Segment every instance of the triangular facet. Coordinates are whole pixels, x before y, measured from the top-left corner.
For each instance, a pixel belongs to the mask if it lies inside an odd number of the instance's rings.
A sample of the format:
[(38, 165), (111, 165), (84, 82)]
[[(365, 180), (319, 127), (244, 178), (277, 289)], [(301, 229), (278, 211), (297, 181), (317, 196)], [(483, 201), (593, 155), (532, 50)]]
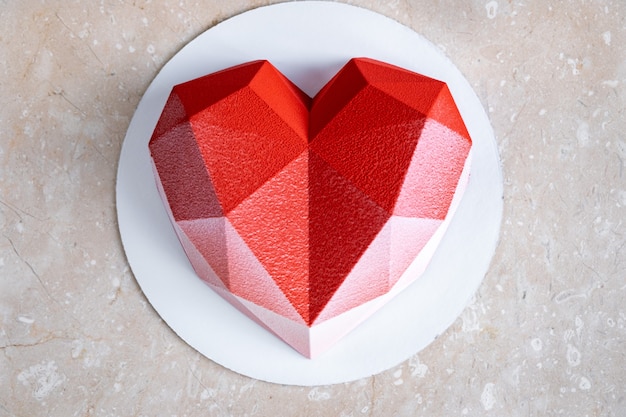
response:
[(218, 218), (214, 218), (179, 221), (177, 224), (197, 250), (210, 266), (212, 270), (216, 273), (225, 286), (229, 287), (229, 272), (226, 241), (225, 226), (226, 220), (223, 216)]
[(236, 295), (285, 317), (292, 321), (304, 324), (303, 319), (267, 271), (234, 228), (230, 222), (226, 220), (225, 230), (227, 245), (227, 256), (229, 267), (229, 290)]
[(308, 152), (302, 154), (242, 202), (228, 214), (228, 219), (247, 245), (305, 321), (309, 320), (308, 308), (309, 302), (309, 233), (308, 229), (309, 213)]
[(389, 291), (390, 273), (390, 266), (391, 228), (388, 221), (363, 254), (317, 318), (314, 324), (317, 325), (371, 300)]
[(267, 328), (304, 356), (311, 359), (310, 333), (310, 329), (303, 321), (295, 322), (270, 310), (264, 308), (238, 296), (238, 301), (253, 315), (257, 321), (261, 323)]
[(185, 110), (187, 118), (191, 118), (195, 115), (239, 90), (247, 86), (263, 65), (265, 61), (253, 61), (215, 72), (199, 78), (174, 86), (172, 93), (178, 96)]
[(249, 86), (276, 114), (279, 118), (295, 132), (300, 137), (304, 143), (308, 143), (309, 115), (309, 109), (311, 102), (311, 98), (302, 91), (271, 64), (266, 61), (252, 80)]
[(389, 288), (393, 287), (408, 267), (415, 259), (422, 249), (430, 239), (442, 222), (441, 220), (400, 217), (398, 216), (392, 216), (389, 221), (390, 231), (390, 263)]
[(187, 121), (187, 115), (184, 107), (180, 99), (176, 93), (171, 93), (163, 109), (161, 116), (156, 125), (152, 135), (153, 138), (160, 136), (177, 125)]
[(310, 321), (314, 321), (343, 282), (384, 225), (389, 215), (366, 195), (344, 178), (313, 152), (309, 154), (309, 229), (310, 261), (309, 265)]
[(309, 118), (309, 141), (312, 141), (327, 124), (365, 88), (368, 84), (358, 68), (354, 60), (350, 60), (315, 96), (311, 105), (311, 112)]
[(425, 116), (429, 113), (439, 94), (445, 83), (407, 70), (387, 63), (383, 63), (369, 59), (355, 59), (361, 72), (369, 84), (408, 106), (412, 108), (417, 112)]
[(206, 259), (196, 246), (196, 243), (190, 240), (190, 239), (177, 223), (175, 223), (174, 227), (179, 240), (196, 274), (205, 282), (213, 287), (216, 287), (226, 289), (226, 285), (223, 280), (226, 278), (219, 277), (209, 264)]
[(183, 122), (165, 131), (159, 136), (154, 136), (151, 140), (149, 145), (152, 158), (174, 219), (178, 221), (223, 216), (222, 210), (214, 190), (213, 184), (199, 150), (198, 145), (191, 126), (189, 122)]
[[(372, 86), (366, 86), (345, 106), (335, 116), (311, 141), (310, 148), (338, 172), (352, 183), (384, 209), (391, 213), (420, 135), (426, 116)], [(313, 102), (312, 115), (317, 111), (317, 102)]]
[(446, 126), (460, 135), (471, 143), (471, 139), (468, 132), (462, 117), (451, 94), (448, 86), (444, 84), (428, 115), (431, 118)]
[(462, 170), (471, 145), (469, 141), (454, 131), (436, 121), (428, 119), (424, 126), (392, 214), (405, 217), (427, 218), (443, 220), (447, 213), (459, 180), (459, 175)]
[[(197, 139), (199, 148), (212, 179), (215, 190), (225, 213), (229, 212), (307, 148), (306, 140), (297, 135), (252, 89), (246, 87), (215, 104), (191, 118), (194, 133)], [(233, 112), (233, 108), (244, 106), (249, 111), (244, 112)]]

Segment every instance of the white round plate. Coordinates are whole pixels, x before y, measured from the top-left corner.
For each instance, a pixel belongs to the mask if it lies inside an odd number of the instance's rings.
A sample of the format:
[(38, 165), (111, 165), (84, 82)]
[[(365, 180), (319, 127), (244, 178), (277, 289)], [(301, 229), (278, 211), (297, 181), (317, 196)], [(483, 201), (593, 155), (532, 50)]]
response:
[[(415, 32), (384, 16), (354, 6), (327, 2), (290, 2), (259, 8), (234, 17), (208, 30), (187, 45), (167, 63), (146, 91), (130, 124), (120, 156), (116, 191), (119, 227), (126, 254), (135, 276), (147, 298), (166, 323), (186, 342), (208, 358), (243, 375), (280, 384), (315, 385), (338, 383), (370, 376), (397, 365), (422, 349), (448, 328), (460, 314), (480, 284), (487, 270), (497, 243), (502, 213), (502, 178), (495, 140), (489, 121), (472, 88), (455, 66), (435, 47)], [(469, 185), (445, 236), (424, 275), (327, 352), (314, 360), (307, 359), (233, 308), (196, 277), (177, 239), (156, 189), (147, 145), (172, 86), (227, 67), (258, 59), (267, 59), (312, 97), (351, 57), (371, 57), (447, 82), (473, 139), (472, 162)]]

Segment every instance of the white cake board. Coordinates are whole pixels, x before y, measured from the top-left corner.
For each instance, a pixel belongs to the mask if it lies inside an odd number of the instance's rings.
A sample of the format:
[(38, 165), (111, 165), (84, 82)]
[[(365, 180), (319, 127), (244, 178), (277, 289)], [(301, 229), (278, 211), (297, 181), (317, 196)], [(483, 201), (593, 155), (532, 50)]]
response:
[[(418, 34), (386, 17), (354, 6), (323, 2), (295, 2), (262, 7), (234, 17), (208, 30), (187, 45), (167, 63), (148, 88), (130, 124), (120, 155), (117, 184), (117, 204), (120, 233), (129, 263), (145, 295), (166, 323), (186, 342), (208, 358), (238, 373), (269, 382), (306, 386), (339, 383), (370, 376), (397, 365), (425, 347), (450, 326), (466, 306), (485, 275), (497, 243), (502, 213), (502, 178), (496, 144), (488, 118), (472, 88), (459, 71), (440, 51)], [(196, 277), (175, 235), (157, 191), (150, 163), (148, 142), (173, 85), (247, 61), (267, 59), (312, 97), (351, 57), (368, 57), (384, 61), (447, 82), (473, 139), (473, 161), (468, 188), (442, 242), (423, 276), (327, 352), (315, 359), (307, 359), (233, 308)]]

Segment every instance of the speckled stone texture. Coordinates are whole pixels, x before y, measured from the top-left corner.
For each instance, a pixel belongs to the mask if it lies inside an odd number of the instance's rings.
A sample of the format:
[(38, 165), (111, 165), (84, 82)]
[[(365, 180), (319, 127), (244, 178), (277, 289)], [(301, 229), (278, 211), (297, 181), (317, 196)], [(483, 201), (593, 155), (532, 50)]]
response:
[(0, 11), (0, 416), (105, 416), (152, 415), (203, 416), (415, 416), (626, 416), (626, 123), (623, 112), (626, 105), (626, 3), (619, 1), (422, 1), (354, 2), (409, 25), (444, 50), (470, 81), (491, 118), (502, 159), (505, 198), (501, 240), (489, 271), (476, 296), (453, 326), (423, 351), (402, 364), (379, 375), (351, 383), (311, 388), (279, 386), (242, 377), (202, 357), (178, 338), (159, 318), (139, 289), (125, 258), (117, 229), (114, 194), (117, 161), (125, 132), (139, 99), (159, 69), (187, 42), (219, 21), (268, 2), (252, 1), (184, 2), (6, 2)]

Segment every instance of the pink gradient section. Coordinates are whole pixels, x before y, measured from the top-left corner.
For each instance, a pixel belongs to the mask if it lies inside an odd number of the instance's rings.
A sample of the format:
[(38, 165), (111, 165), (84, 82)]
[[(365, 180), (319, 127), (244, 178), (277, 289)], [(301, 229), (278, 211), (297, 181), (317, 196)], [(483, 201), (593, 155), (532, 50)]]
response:
[(392, 216), (389, 222), (389, 226), (391, 230), (390, 259), (389, 288), (393, 287), (404, 273), (408, 267), (415, 259), (437, 230), (443, 221), (432, 219), (411, 218), (396, 216)]
[(314, 326), (343, 313), (385, 293), (389, 290), (389, 276), (391, 237), (391, 229), (388, 222), (381, 230), (363, 254), (324, 308), (314, 323)]
[(184, 249), (197, 274), (206, 282), (214, 286), (226, 289), (239, 296), (284, 316), (292, 321), (304, 323), (300, 316), (237, 232), (226, 218), (202, 219), (177, 223), (177, 233)]
[(220, 279), (202, 254), (177, 223), (174, 227), (179, 240), (193, 268), (198, 276), (205, 282), (213, 287), (218, 288), (226, 289), (225, 283)]
[[(241, 244), (246, 245), (274, 282), (287, 297), (302, 317), (308, 321), (309, 297), (308, 293), (309, 283), (309, 235), (308, 231), (309, 217), (308, 151), (305, 151), (282, 170), (264, 184), (227, 215), (229, 220), (243, 240)], [(245, 292), (239, 294), (245, 297)]]
[(263, 266), (242, 238), (228, 220), (226, 226), (230, 280), (230, 289), (234, 294), (245, 298), (255, 303), (297, 322), (304, 323), (300, 315)]
[(349, 274), (342, 285), (335, 293), (313, 325), (315, 326), (386, 293), (396, 284), (409, 265), (413, 261), (436, 231), (443, 221), (430, 219), (408, 218), (392, 216), (370, 245)]
[[(226, 248), (225, 217), (218, 217), (212, 218), (178, 221), (177, 224), (188, 243), (182, 246), (190, 245), (194, 246), (200, 257), (204, 259), (223, 283), (224, 286), (229, 287), (229, 263)], [(194, 257), (192, 264), (198, 264)]]
[(314, 341), (311, 336), (311, 328), (301, 320), (297, 322), (247, 300), (241, 297), (236, 297), (241, 305), (246, 307), (250, 313), (254, 316), (269, 329), (289, 345), (304, 356), (309, 358), (313, 357), (311, 346)]
[(447, 214), (451, 202), (458, 184), (459, 177), (472, 144), (459, 134), (436, 121), (428, 119), (424, 125), (421, 135), (409, 166), (393, 212), (394, 215), (406, 217), (429, 218), (443, 220)]

